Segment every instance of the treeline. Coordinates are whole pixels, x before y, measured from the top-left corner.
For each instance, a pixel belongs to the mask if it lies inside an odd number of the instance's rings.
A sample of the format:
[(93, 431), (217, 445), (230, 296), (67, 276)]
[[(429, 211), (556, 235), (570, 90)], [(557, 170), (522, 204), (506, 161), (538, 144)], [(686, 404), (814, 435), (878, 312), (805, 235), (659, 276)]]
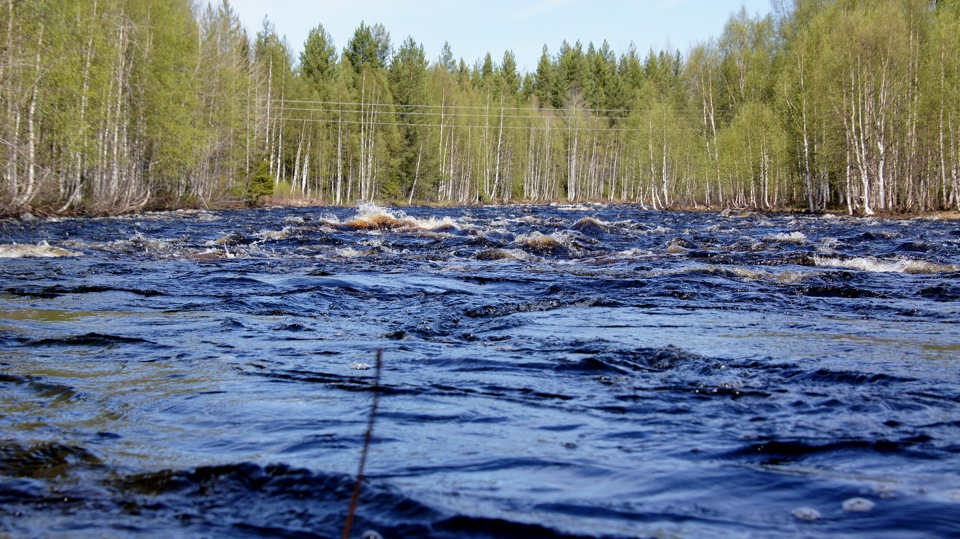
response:
[(102, 213), (257, 202), (265, 197), (349, 205), (358, 200), (468, 204), (513, 201), (629, 201), (655, 208), (690, 207), (821, 210), (840, 207), (852, 213), (960, 209), (960, 0), (795, 0), (781, 3), (769, 17), (733, 13), (720, 37), (695, 46), (684, 58), (679, 51), (613, 51), (608, 44), (563, 43), (555, 53), (545, 47), (535, 72), (520, 73), (512, 52), (468, 64), (446, 47), (434, 61), (412, 37), (394, 47), (384, 26), (362, 24), (341, 50), (320, 24), (311, 32), (298, 59), (268, 21), (251, 40), (227, 1), (199, 7), (189, 0), (6, 0), (0, 11), (0, 214), (29, 211)]

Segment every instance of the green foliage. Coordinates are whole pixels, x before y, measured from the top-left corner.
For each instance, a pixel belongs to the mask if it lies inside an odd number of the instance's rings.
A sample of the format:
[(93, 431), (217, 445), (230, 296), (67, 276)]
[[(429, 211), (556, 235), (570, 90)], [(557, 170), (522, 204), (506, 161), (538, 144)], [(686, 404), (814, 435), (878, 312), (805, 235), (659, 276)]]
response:
[(270, 169), (269, 163), (265, 160), (259, 160), (253, 169), (247, 181), (246, 189), (243, 193), (243, 199), (250, 204), (256, 204), (264, 197), (274, 195), (274, 181)]
[(628, 94), (632, 91), (634, 94), (643, 88), (646, 78), (641, 60), (634, 44), (632, 42), (630, 46), (621, 57), (618, 64), (618, 77), (624, 87), (624, 91), (629, 95), (625, 95), (625, 100), (628, 106), (631, 100), (637, 96)]
[(517, 68), (515, 57), (512, 51), (505, 51), (503, 60), (498, 73), (499, 77), (499, 88), (500, 92), (509, 96), (516, 96), (520, 89), (521, 81)]
[(382, 24), (377, 24), (371, 27), (362, 22), (348, 43), (343, 54), (358, 73), (364, 68), (379, 69), (388, 66), (391, 50), (390, 36)]
[(303, 51), (300, 55), (300, 73), (315, 84), (319, 85), (330, 78), (336, 68), (337, 56), (335, 47), (332, 38), (322, 25), (318, 25), (309, 32)]
[(454, 72), (456, 68), (456, 64), (449, 42), (444, 42), (444, 44), (438, 59), (438, 65), (448, 72)]
[(537, 97), (537, 101), (540, 107), (549, 106), (553, 106), (556, 84), (553, 64), (548, 53), (548, 49), (545, 44), (536, 70), (534, 81), (534, 93)]
[(421, 167), (424, 171), (431, 167), (423, 167), (423, 149), (427, 136), (425, 117), (420, 112), (428, 100), (426, 93), (427, 63), (422, 46), (416, 43), (410, 36), (403, 43), (392, 60), (390, 75), (390, 84), (397, 109), (396, 115), (399, 129), (399, 145), (396, 152), (396, 174), (389, 193), (389, 198), (397, 198), (413, 189), (413, 182), (419, 180)]
[(555, 108), (561, 108), (572, 103), (576, 96), (582, 96), (588, 87), (588, 71), (581, 42), (577, 41), (572, 47), (565, 40), (560, 48), (556, 70), (554, 100), (553, 104)]
[[(424, 87), (427, 75), (427, 62), (425, 58), (423, 47), (415, 42), (412, 37), (408, 37), (403, 43), (392, 61), (390, 72), (390, 80), (393, 95), (399, 105), (425, 104)], [(401, 120), (407, 121), (410, 116), (401, 116)]]
[(490, 53), (469, 64), (445, 45), (431, 66), (421, 45), (410, 36), (394, 51), (384, 26), (361, 24), (338, 56), (332, 38), (320, 24), (310, 32), (295, 67), (290, 47), (267, 19), (252, 41), (227, 0), (197, 5), (189, 0), (38, 0), (23, 2), (0, 2), (0, 203), (8, 214), (39, 205), (50, 211), (114, 212), (183, 204), (210, 205), (231, 197), (254, 203), (271, 193), (339, 204), (378, 198), (462, 203), (516, 200), (624, 200), (655, 207), (688, 206), (825, 209), (838, 206), (852, 212), (913, 211), (960, 207), (960, 1), (793, 0), (779, 4), (775, 16), (750, 17), (744, 9), (732, 14), (720, 35), (687, 51), (653, 50), (641, 55), (633, 44), (619, 55), (606, 43), (563, 42), (553, 56), (545, 45), (534, 71), (521, 73), (511, 50), (498, 63)]
[(190, 194), (185, 196), (200, 203), (228, 196), (230, 186), (237, 174), (245, 177), (248, 133), (248, 94), (251, 90), (252, 83), (249, 71), (251, 67), (249, 39), (239, 19), (226, 0), (222, 1), (216, 9), (209, 5), (200, 16), (200, 50), (197, 64), (203, 83), (199, 85), (200, 111), (198, 115), (205, 122), (195, 122), (202, 138), (197, 150), (200, 162), (207, 165), (207, 172), (185, 187)]
[(481, 91), (489, 91), (493, 83), (494, 69), (494, 64), (490, 52), (486, 53), (482, 63), (478, 63), (471, 74), (471, 80), (474, 88)]

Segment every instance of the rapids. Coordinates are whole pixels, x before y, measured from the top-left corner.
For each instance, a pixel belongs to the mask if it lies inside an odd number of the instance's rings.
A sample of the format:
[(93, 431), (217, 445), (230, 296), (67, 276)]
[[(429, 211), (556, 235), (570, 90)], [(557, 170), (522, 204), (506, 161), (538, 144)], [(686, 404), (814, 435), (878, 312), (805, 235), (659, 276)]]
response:
[(365, 204), (358, 207), (155, 213), (112, 218), (0, 220), (0, 536), (139, 537), (339, 537), (346, 517), (375, 386), (373, 363), (378, 347), (384, 356), (379, 409), (354, 531), (374, 530), (386, 537), (957, 537), (960, 529), (960, 222), (942, 220), (646, 211), (633, 206), (577, 205), (390, 209)]

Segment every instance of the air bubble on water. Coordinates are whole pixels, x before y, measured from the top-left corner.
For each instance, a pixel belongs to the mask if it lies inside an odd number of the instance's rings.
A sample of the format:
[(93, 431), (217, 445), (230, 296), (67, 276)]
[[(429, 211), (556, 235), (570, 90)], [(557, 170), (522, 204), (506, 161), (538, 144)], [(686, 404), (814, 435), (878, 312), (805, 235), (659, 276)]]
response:
[(382, 535), (375, 531), (371, 530), (368, 530), (362, 533), (362, 539), (383, 539)]
[(808, 507), (799, 507), (792, 511), (793, 516), (800, 520), (809, 521), (814, 521), (819, 520), (821, 516), (820, 512), (815, 509)]
[(855, 512), (869, 512), (875, 508), (875, 503), (867, 499), (859, 497), (855, 497), (846, 500), (843, 502), (842, 507), (844, 511)]
[(892, 498), (896, 496), (896, 490), (893, 486), (885, 484), (878, 484), (873, 487), (873, 492), (883, 498)]

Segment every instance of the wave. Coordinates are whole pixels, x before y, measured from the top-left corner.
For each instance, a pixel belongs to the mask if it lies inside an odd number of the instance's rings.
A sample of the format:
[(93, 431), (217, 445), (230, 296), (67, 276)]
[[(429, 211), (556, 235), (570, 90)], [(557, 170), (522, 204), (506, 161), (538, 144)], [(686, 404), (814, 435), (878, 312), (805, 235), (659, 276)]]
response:
[(606, 223), (596, 218), (590, 217), (584, 217), (572, 225), (569, 229), (588, 235), (600, 235), (608, 233), (614, 228), (608, 223)]
[(333, 251), (336, 257), (348, 259), (355, 258), (375, 256), (383, 252), (381, 248), (377, 247), (372, 247), (367, 249), (359, 250), (352, 247), (345, 247), (341, 248), (338, 248)]
[(565, 362), (554, 367), (559, 372), (579, 372), (591, 374), (608, 374), (625, 375), (638, 372), (661, 372), (670, 371), (686, 365), (698, 368), (709, 362), (706, 358), (674, 346), (668, 346), (664, 348), (641, 348), (634, 350), (615, 349), (611, 350), (593, 350), (588, 347), (577, 351), (581, 353), (590, 353), (590, 355), (575, 362)]
[(75, 335), (58, 338), (47, 338), (31, 341), (28, 344), (35, 347), (76, 346), (108, 347), (126, 344), (156, 344), (152, 342), (141, 338), (119, 336), (93, 332), (80, 335)]
[[(78, 391), (72, 387), (60, 384), (46, 382), (31, 376), (23, 376), (0, 373), (0, 385), (8, 384), (8, 385), (25, 387), (40, 397), (56, 400), (69, 400), (79, 395)], [(4, 458), (2, 455), (6, 449), (5, 447), (0, 447), (0, 462)]]
[(141, 296), (147, 298), (161, 296), (165, 296), (165, 293), (155, 289), (143, 289), (120, 287), (101, 285), (85, 285), (70, 287), (57, 285), (49, 287), (39, 287), (30, 289), (20, 288), (8, 288), (4, 290), (6, 293), (17, 296), (50, 299), (73, 294), (91, 294), (116, 292), (125, 293)]
[(356, 214), (345, 222), (340, 222), (335, 218), (326, 218), (322, 221), (333, 228), (343, 230), (380, 231), (405, 230), (414, 230), (438, 232), (456, 232), (464, 227), (449, 217), (432, 217), (424, 219), (413, 217), (399, 210), (390, 210), (371, 203), (360, 203)]
[(927, 261), (910, 259), (882, 260), (871, 257), (835, 258), (815, 255), (813, 261), (817, 267), (825, 267), (847, 269), (878, 273), (932, 274), (949, 273), (960, 271), (960, 266), (956, 265), (939, 264)]
[[(356, 478), (349, 474), (321, 472), (279, 464), (238, 463), (123, 474), (89, 472), (103, 465), (97, 457), (82, 447), (51, 443), (32, 446), (0, 445), (0, 464), (19, 480), (0, 483), (0, 497), (7, 515), (17, 514), (16, 529), (26, 536), (72, 535), (113, 536), (154, 536), (148, 530), (164, 530), (166, 534), (214, 537), (340, 537), (349, 508)], [(615, 537), (608, 534), (577, 535), (555, 527), (557, 523), (536, 523), (520, 514), (485, 515), (483, 510), (461, 511), (432, 506), (403, 491), (375, 479), (368, 479), (361, 488), (353, 528), (365, 537), (453, 538), (524, 537), (564, 538), (585, 537)], [(82, 471), (88, 484), (81, 488), (58, 488), (53, 492), (44, 491), (58, 474)], [(553, 508), (553, 513), (564, 515), (564, 508)]]
[(474, 257), (478, 260), (488, 261), (509, 260), (517, 260), (522, 261), (530, 259), (530, 255), (526, 252), (519, 249), (485, 249), (478, 252)]
[(766, 241), (784, 243), (788, 243), (803, 244), (808, 242), (808, 238), (804, 233), (795, 231), (791, 233), (780, 233), (771, 235), (764, 238)]
[(560, 211), (566, 212), (583, 211), (592, 211), (597, 208), (590, 206), (602, 206), (601, 204), (597, 204), (589, 205), (583, 203), (573, 204), (561, 204), (556, 203), (549, 205)]
[(83, 253), (49, 245), (47, 241), (42, 241), (36, 245), (22, 245), (16, 244), (4, 245), (0, 245), (0, 258), (49, 258), (72, 257), (82, 257)]
[(549, 236), (539, 232), (532, 232), (527, 234), (523, 234), (517, 237), (514, 242), (518, 247), (527, 249), (537, 254), (560, 255), (569, 253), (569, 249), (560, 238), (555, 235)]
[(94, 466), (102, 464), (102, 460), (88, 450), (78, 446), (52, 442), (43, 442), (28, 446), (24, 446), (13, 442), (2, 442), (0, 446), (0, 467), (5, 475), (14, 477), (38, 479), (56, 477), (64, 473), (70, 468), (81, 466)]
[(703, 265), (687, 266), (678, 268), (660, 269), (645, 269), (639, 274), (645, 277), (675, 277), (700, 276), (719, 277), (732, 280), (742, 280), (751, 282), (780, 284), (785, 285), (800, 283), (810, 278), (809, 274), (802, 272), (790, 270), (776, 271), (752, 268), (745, 266), (705, 264)]
[(777, 465), (801, 461), (816, 456), (843, 454), (861, 454), (866, 453), (893, 454), (911, 451), (924, 451), (916, 447), (921, 447), (926, 440), (909, 438), (901, 440), (852, 438), (835, 441), (828, 441), (800, 439), (773, 439), (755, 442), (735, 450), (728, 454), (729, 457), (740, 459), (755, 459), (766, 465)]

